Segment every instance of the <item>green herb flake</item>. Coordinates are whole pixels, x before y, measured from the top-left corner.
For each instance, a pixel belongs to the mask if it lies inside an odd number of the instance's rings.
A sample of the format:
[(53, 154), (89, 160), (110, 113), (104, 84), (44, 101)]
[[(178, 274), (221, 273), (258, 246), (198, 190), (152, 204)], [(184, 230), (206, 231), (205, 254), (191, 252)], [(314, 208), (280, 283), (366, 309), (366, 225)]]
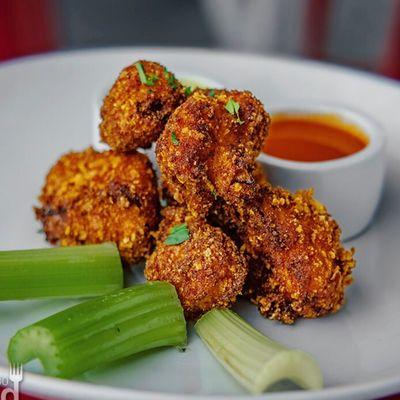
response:
[(231, 97), (227, 103), (226, 102), (225, 108), (230, 114), (236, 117), (236, 122), (240, 123), (238, 124), (242, 124), (245, 122), (240, 119), (239, 111), (240, 107), (240, 104), (235, 101), (234, 101)]
[(147, 84), (151, 86), (153, 86), (158, 79), (157, 75), (153, 74), (151, 75), (147, 78)]
[(172, 73), (171, 74), (165, 66), (164, 68), (164, 76), (167, 80), (168, 85), (173, 89), (175, 89), (178, 87), (176, 78), (174, 76)]
[(138, 72), (141, 83), (146, 84), (147, 84), (147, 77), (144, 71), (142, 64), (139, 62), (138, 61), (135, 65), (136, 68)]
[(215, 97), (215, 90), (214, 89), (210, 89), (208, 93), (208, 96), (211, 97)]
[(218, 197), (217, 193), (215, 189), (214, 188), (211, 192), (215, 199), (219, 198)]
[(190, 96), (192, 92), (192, 90), (191, 86), (187, 86), (189, 87), (186, 87), (184, 92), (185, 96)]
[(175, 245), (180, 244), (188, 240), (189, 238), (189, 231), (186, 223), (185, 223), (174, 226), (170, 229), (169, 234), (165, 241), (166, 246), (167, 245)]
[(176, 89), (177, 87), (177, 82), (175, 78), (171, 73), (168, 78), (168, 82), (169, 86), (173, 89)]
[(175, 132), (172, 132), (171, 135), (171, 140), (174, 145), (178, 146), (180, 143), (177, 137)]
[(141, 83), (152, 87), (158, 78), (155, 74), (150, 75), (152, 76), (147, 77), (145, 73), (144, 69), (141, 63), (139, 62), (135, 63), (135, 65), (138, 72)]

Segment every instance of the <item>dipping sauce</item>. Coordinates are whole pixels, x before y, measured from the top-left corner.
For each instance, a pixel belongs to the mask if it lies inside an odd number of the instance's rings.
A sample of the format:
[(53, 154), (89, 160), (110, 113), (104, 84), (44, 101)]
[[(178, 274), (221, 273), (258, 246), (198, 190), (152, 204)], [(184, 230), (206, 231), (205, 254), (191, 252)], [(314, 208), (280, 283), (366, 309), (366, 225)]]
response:
[(348, 156), (357, 152), (365, 148), (369, 142), (369, 140), (365, 133), (357, 126), (343, 120), (340, 116), (333, 114), (290, 114), (280, 113), (272, 116), (272, 118), (269, 134), (263, 146), (263, 152), (269, 155), (283, 159), (295, 161), (312, 162), (318, 162), (336, 159)]

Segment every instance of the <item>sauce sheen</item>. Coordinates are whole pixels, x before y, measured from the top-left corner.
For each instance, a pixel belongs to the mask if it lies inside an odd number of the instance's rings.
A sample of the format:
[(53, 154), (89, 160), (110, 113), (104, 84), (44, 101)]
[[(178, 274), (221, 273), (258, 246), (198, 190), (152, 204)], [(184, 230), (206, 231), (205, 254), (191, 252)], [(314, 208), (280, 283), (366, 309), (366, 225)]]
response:
[(265, 142), (263, 148), (264, 153), (276, 157), (293, 161), (314, 162), (326, 161), (345, 157), (360, 151), (366, 147), (369, 141), (368, 138), (361, 128), (345, 121), (337, 115), (331, 114), (273, 114), (268, 137)]

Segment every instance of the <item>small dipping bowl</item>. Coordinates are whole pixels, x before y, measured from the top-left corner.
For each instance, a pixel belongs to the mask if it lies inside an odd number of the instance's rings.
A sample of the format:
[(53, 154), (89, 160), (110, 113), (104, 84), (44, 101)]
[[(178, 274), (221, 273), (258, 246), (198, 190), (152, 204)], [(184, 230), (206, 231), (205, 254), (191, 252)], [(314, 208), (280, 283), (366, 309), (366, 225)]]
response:
[(272, 120), (274, 115), (281, 114), (288, 116), (334, 116), (340, 119), (345, 124), (354, 126), (361, 130), (368, 140), (366, 146), (359, 151), (347, 156), (331, 160), (311, 162), (305, 161), (293, 161), (272, 156), (262, 152), (257, 161), (261, 164), (266, 172), (268, 179), (272, 184), (284, 187), (294, 192), (301, 189), (313, 188), (315, 198), (325, 205), (329, 212), (338, 223), (342, 231), (342, 240), (350, 239), (364, 230), (371, 221), (377, 208), (383, 188), (385, 167), (384, 140), (383, 129), (374, 120), (360, 112), (346, 107), (307, 103), (305, 104), (290, 104), (274, 105), (266, 110), (270, 113)]

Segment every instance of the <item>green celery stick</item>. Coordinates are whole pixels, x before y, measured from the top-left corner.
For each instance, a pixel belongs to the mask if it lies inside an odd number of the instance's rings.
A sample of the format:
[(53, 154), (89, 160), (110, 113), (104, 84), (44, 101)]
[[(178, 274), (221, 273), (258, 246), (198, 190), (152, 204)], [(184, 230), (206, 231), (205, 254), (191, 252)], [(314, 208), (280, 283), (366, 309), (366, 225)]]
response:
[(116, 245), (111, 243), (104, 244), (28, 250), (6, 251), (0, 251), (0, 300), (16, 300), (51, 297), (85, 297), (101, 295), (123, 287), (123, 273), (121, 261)]
[(129, 287), (77, 305), (33, 324), (18, 331), (10, 341), (8, 349), (9, 363), (24, 364), (34, 359), (39, 359), (47, 375), (70, 378), (101, 365), (118, 360), (143, 351), (164, 346), (184, 347), (186, 343), (186, 324), (181, 306), (174, 287), (166, 282), (154, 281)]
[(207, 313), (196, 323), (195, 330), (214, 356), (248, 391), (254, 394), (259, 394), (278, 381), (286, 379), (291, 380), (304, 389), (320, 389), (324, 385), (321, 371), (314, 359), (305, 352), (289, 349), (263, 335), (231, 310), (213, 309)]

